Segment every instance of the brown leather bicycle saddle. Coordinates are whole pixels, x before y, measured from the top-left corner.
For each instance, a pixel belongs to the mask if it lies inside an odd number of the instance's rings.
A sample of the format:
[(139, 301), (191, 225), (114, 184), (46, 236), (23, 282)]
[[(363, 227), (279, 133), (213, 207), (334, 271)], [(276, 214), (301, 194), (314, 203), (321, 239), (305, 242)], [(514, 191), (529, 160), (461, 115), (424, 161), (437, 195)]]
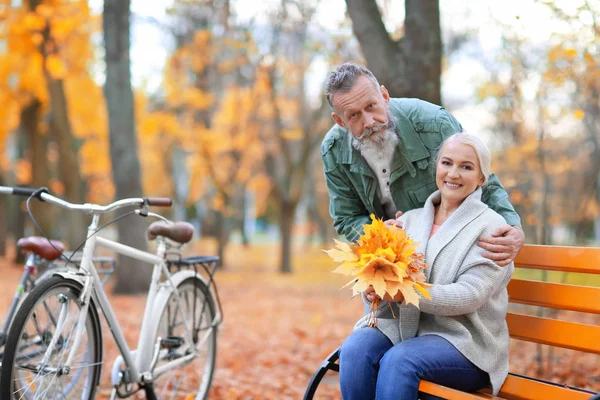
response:
[(194, 233), (194, 228), (189, 222), (181, 222), (169, 223), (162, 221), (158, 221), (152, 223), (147, 230), (147, 236), (149, 240), (154, 240), (158, 236), (163, 236), (182, 244), (189, 242), (192, 238)]
[(51, 241), (43, 237), (33, 236), (19, 239), (17, 242), (17, 246), (23, 250), (32, 252), (47, 260), (52, 261), (60, 257), (65, 248), (64, 244), (58, 241), (51, 240)]

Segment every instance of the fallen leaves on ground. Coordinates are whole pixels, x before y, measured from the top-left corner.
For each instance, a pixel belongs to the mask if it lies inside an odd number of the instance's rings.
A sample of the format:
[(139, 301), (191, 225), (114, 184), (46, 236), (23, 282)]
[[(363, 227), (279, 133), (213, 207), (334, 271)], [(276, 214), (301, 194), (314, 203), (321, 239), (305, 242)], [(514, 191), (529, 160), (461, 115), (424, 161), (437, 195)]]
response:
[[(210, 399), (242, 400), (274, 400), (301, 399), (310, 379), (327, 355), (340, 345), (362, 313), (360, 298), (350, 299), (350, 292), (338, 290), (345, 278), (330, 272), (334, 266), (329, 258), (317, 248), (303, 252), (295, 260), (296, 274), (280, 275), (272, 264), (254, 262), (262, 258), (260, 254), (273, 254), (275, 247), (250, 249), (230, 248), (231, 257), (226, 271), (220, 271), (216, 277), (224, 311), (225, 319), (218, 336), (217, 362)], [(560, 383), (600, 391), (600, 367), (597, 356), (557, 349), (548, 358), (548, 349), (543, 345), (541, 363), (541, 376)], [(110, 299), (130, 347), (135, 349), (146, 296), (118, 296), (111, 295)], [(538, 377), (538, 345), (513, 340), (510, 359), (512, 371)], [(3, 278), (0, 282), (0, 316), (5, 315), (22, 269), (0, 260), (0, 268)], [(104, 323), (103, 328), (105, 359), (98, 399), (108, 399), (111, 390), (110, 373), (117, 351), (109, 331)], [(329, 372), (314, 399), (340, 399), (337, 374)], [(569, 313), (569, 320), (600, 325), (600, 316)]]

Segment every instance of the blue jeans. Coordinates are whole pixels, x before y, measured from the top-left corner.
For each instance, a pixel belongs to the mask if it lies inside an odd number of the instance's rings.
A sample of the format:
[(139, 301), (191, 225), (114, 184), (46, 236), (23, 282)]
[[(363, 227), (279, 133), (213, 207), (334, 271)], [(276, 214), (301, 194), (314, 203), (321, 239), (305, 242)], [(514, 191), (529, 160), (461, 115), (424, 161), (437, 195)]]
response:
[(475, 391), (490, 385), (489, 375), (477, 367), (459, 352), (451, 343), (437, 335), (426, 335), (409, 339), (394, 346), (382, 332), (375, 328), (363, 328), (352, 333), (344, 342), (340, 351), (340, 383), (343, 400), (414, 400), (418, 398), (418, 388), (421, 378), (426, 380), (463, 391)]

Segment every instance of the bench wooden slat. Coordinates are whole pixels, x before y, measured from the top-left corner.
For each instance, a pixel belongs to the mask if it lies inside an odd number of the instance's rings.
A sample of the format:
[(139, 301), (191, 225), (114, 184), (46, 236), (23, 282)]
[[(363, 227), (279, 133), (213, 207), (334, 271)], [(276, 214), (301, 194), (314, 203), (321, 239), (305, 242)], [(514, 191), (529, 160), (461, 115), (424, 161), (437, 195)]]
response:
[(464, 392), (443, 386), (430, 382), (423, 380), (420, 382), (419, 389), (420, 391), (450, 400), (462, 400), (464, 399), (469, 400), (482, 399), (495, 400), (500, 398), (488, 394), (480, 393), (470, 393)]
[(527, 245), (522, 248), (515, 260), (516, 267), (523, 268), (550, 270), (554, 270), (585, 273), (600, 274), (600, 248), (573, 247), (559, 246)]
[(500, 398), (538, 400), (558, 399), (565, 400), (587, 400), (593, 395), (583, 391), (574, 390), (569, 388), (512, 375), (509, 374), (499, 393)]
[(506, 318), (511, 338), (517, 339), (591, 353), (600, 354), (600, 327), (589, 325), (545, 318), (511, 313), (508, 313)]
[(474, 393), (466, 393), (430, 382), (422, 380), (418, 389), (423, 392), (451, 400), (474, 399), (480, 399), (499, 400), (503, 399), (520, 400), (545, 400), (550, 399), (573, 400), (588, 400), (592, 395), (591, 393), (559, 385), (509, 374), (500, 391), (499, 396), (494, 396), (490, 394), (482, 392)]
[(509, 301), (511, 302), (545, 307), (591, 313), (600, 314), (600, 287), (591, 287), (526, 280), (512, 279), (508, 285)]

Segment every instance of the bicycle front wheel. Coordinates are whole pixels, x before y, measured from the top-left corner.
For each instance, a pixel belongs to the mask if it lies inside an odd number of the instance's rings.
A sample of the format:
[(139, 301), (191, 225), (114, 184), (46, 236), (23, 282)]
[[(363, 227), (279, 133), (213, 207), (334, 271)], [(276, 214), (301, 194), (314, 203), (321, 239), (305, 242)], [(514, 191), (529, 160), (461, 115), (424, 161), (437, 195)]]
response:
[(0, 374), (0, 399), (93, 399), (100, 378), (102, 355), (102, 342), (100, 320), (94, 304), (90, 304), (83, 328), (82, 340), (75, 352), (75, 357), (69, 366), (64, 365), (73, 347), (82, 305), (79, 299), (82, 285), (78, 282), (55, 276), (43, 281), (32, 290), (19, 309), (9, 331)]
[[(158, 399), (206, 399), (211, 385), (215, 362), (217, 328), (212, 326), (215, 315), (215, 305), (212, 297), (204, 282), (200, 279), (192, 277), (184, 280), (177, 286), (179, 297), (173, 292), (162, 311), (160, 318), (158, 333), (164, 344), (162, 348), (154, 372), (166, 370), (154, 380), (154, 390)], [(179, 361), (183, 363), (173, 369), (168, 366)], [(189, 337), (186, 332), (186, 325), (191, 331)]]

